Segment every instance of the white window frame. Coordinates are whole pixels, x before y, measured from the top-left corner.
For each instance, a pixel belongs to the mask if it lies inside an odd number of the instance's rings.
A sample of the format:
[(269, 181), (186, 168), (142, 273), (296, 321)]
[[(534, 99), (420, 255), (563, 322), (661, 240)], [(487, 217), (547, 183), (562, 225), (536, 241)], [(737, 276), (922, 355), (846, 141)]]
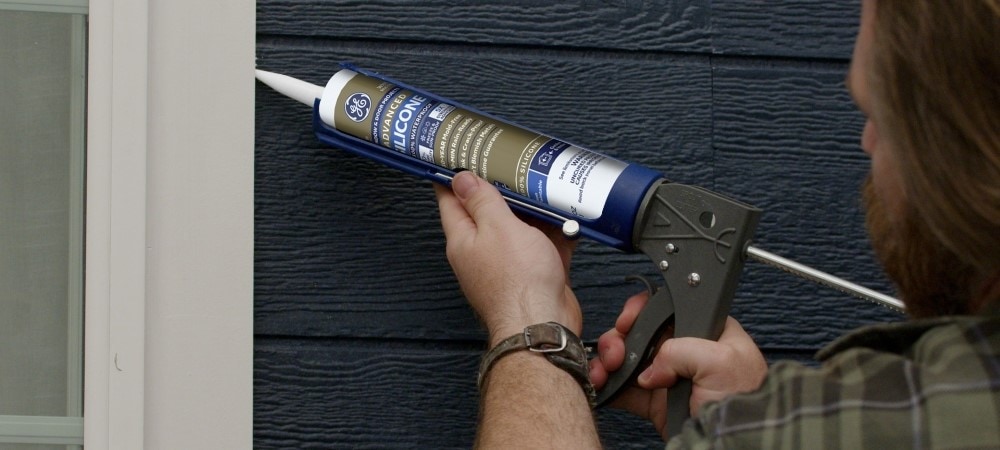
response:
[(182, 448), (248, 448), (252, 447), (253, 96), (255, 2), (207, 2), (191, 0), (89, 0), (89, 13), (85, 329), (84, 446), (97, 449)]

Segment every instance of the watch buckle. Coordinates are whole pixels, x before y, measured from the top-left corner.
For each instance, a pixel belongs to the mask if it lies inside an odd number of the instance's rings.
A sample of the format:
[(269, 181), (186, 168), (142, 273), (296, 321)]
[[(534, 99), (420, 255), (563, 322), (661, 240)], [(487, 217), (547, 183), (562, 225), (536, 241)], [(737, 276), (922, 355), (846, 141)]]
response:
[[(539, 353), (555, 353), (560, 352), (566, 349), (568, 344), (568, 339), (566, 331), (562, 326), (552, 323), (539, 324), (525, 328), (523, 333), (526, 345), (529, 351)], [(545, 340), (546, 331), (551, 331), (554, 330), (558, 332), (558, 343)], [(532, 336), (538, 332), (539, 338), (537, 343)]]

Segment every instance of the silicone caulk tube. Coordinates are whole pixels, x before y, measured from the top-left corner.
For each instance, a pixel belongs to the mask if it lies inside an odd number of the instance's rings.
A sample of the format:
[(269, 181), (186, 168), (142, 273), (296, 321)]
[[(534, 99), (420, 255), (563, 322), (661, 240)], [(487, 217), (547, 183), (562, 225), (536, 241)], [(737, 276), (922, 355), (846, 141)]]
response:
[[(639, 210), (652, 187), (664, 178), (661, 174), (645, 167), (627, 163), (531, 130), (438, 96), (360, 69), (349, 67), (335, 73), (323, 90), (317, 109), (322, 124), (317, 124), (317, 137), (336, 146), (374, 147), (406, 158), (402, 164), (429, 164), (447, 171), (469, 170), (509, 193), (515, 194), (530, 204), (578, 221), (583, 235), (602, 243), (626, 251), (635, 251), (632, 235)], [(341, 133), (357, 139), (342, 139)]]

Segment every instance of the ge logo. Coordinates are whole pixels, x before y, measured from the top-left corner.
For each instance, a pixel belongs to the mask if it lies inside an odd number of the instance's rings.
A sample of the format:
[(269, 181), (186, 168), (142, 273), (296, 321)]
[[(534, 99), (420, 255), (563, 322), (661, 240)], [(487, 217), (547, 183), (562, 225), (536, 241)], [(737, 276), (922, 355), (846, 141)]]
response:
[(371, 103), (369, 96), (364, 93), (355, 93), (350, 96), (345, 104), (345, 111), (350, 119), (356, 122), (360, 122), (366, 119), (370, 111)]

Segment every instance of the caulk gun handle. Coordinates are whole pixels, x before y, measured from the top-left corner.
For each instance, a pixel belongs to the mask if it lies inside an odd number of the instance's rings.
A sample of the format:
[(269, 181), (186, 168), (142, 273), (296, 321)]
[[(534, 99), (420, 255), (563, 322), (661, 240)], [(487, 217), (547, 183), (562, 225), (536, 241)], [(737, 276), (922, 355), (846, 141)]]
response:
[[(756, 228), (761, 210), (701, 188), (666, 182), (650, 188), (642, 205), (636, 233), (636, 247), (650, 259), (663, 278), (666, 287), (656, 292), (647, 303), (626, 339), (626, 355), (636, 354), (647, 360), (656, 353), (649, 348), (658, 342), (667, 319), (663, 313), (673, 313), (674, 337), (694, 337), (715, 340), (721, 335), (742, 270), (747, 246)], [(671, 389), (668, 399), (668, 437), (677, 434), (689, 414), (690, 381)], [(615, 394), (601, 391), (597, 398), (611, 399)], [(629, 339), (634, 333), (642, 339)], [(618, 389), (624, 388), (619, 382)]]

